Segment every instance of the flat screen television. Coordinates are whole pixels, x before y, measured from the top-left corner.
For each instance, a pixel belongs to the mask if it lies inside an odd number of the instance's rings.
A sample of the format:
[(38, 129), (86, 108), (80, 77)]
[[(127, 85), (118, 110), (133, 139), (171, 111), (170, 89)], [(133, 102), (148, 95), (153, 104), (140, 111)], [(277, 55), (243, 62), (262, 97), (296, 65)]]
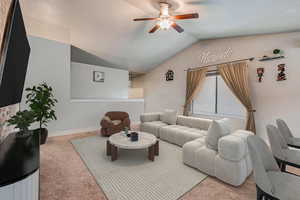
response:
[(27, 68), (30, 52), (30, 47), (27, 36), (21, 10), (20, 5), (18, 0), (13, 0), (8, 15), (7, 22), (5, 27), (3, 40), (1, 49), (0, 66), (0, 107), (3, 107), (21, 102)]

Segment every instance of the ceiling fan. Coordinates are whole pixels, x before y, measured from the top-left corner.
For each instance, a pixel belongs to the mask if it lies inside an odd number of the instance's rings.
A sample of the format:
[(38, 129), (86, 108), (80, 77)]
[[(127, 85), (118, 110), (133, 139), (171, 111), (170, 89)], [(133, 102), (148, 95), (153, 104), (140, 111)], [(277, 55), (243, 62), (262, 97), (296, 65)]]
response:
[(156, 20), (157, 24), (149, 31), (149, 33), (153, 33), (159, 29), (167, 30), (171, 27), (175, 29), (178, 33), (181, 33), (185, 30), (181, 27), (176, 23), (175, 24), (175, 20), (181, 20), (190, 19), (199, 18), (199, 17), (198, 13), (194, 13), (179, 15), (171, 16), (169, 13), (169, 8), (172, 6), (168, 3), (164, 2), (160, 2), (160, 12), (159, 17), (153, 18), (138, 18), (133, 20), (136, 21)]

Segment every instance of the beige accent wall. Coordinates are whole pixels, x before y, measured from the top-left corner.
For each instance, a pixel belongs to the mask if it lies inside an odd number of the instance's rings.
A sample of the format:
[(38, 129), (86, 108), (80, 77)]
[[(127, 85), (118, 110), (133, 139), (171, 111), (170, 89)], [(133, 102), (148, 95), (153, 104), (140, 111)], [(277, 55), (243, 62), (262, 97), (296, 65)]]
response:
[[(300, 111), (300, 92), (299, 88), (300, 84), (300, 32), (291, 32), (293, 33), (274, 34), (243, 37), (238, 37), (212, 40), (200, 41), (176, 55), (145, 75), (144, 77), (135, 79), (133, 83), (134, 87), (144, 87), (145, 108), (146, 112), (161, 111), (166, 108), (176, 109), (182, 112), (184, 102), (186, 83), (186, 74), (185, 69), (192, 67), (197, 67), (201, 66), (201, 59), (204, 52), (209, 52), (212, 54), (221, 50), (232, 48), (232, 55), (227, 58), (218, 60), (216, 63), (251, 57), (261, 57), (264, 55), (272, 55), (273, 49), (278, 48), (283, 50), (286, 57), (286, 59), (263, 62), (259, 62), (258, 59), (249, 63), (250, 69), (250, 79), (251, 83), (253, 107), (258, 111), (255, 113), (258, 136), (259, 135), (266, 139), (266, 133), (265, 126), (270, 123), (274, 124), (276, 118), (284, 118), (296, 136), (300, 137), (299, 115)], [(276, 81), (277, 73), (277, 65), (282, 63), (286, 64), (286, 68), (287, 80), (280, 82)], [(257, 67), (265, 67), (265, 74), (261, 83), (258, 82), (256, 71)], [(175, 72), (174, 81), (165, 81), (165, 74), (169, 68)]]

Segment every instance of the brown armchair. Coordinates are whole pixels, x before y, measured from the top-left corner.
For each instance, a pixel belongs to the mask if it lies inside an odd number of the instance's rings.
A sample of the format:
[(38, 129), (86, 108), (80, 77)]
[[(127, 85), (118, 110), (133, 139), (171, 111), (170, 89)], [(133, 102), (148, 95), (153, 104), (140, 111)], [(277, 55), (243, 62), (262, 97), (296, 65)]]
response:
[[(101, 132), (102, 136), (109, 136), (115, 133), (117, 133), (123, 130), (124, 130), (125, 127), (128, 127), (130, 130), (130, 121), (128, 113), (124, 112), (115, 111), (111, 112), (108, 112), (106, 113), (104, 118), (102, 119), (100, 123), (101, 127)], [(119, 122), (119, 124), (117, 120), (121, 121)]]

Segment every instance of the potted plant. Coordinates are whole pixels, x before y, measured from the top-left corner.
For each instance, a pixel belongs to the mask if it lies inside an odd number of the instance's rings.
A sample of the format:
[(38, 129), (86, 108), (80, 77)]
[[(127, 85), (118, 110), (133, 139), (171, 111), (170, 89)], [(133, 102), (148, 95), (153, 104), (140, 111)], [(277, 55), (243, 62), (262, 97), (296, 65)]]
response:
[(18, 127), (20, 131), (16, 133), (17, 138), (25, 138), (31, 135), (32, 135), (33, 131), (31, 130), (29, 130), (30, 125), (36, 120), (32, 111), (25, 110), (23, 111), (19, 111), (7, 121), (9, 125), (14, 125), (17, 129)]
[(33, 86), (32, 88), (25, 88), (28, 93), (25, 98), (27, 98), (26, 103), (28, 103), (30, 108), (34, 114), (35, 118), (36, 121), (39, 122), (39, 128), (34, 131), (36, 131), (40, 133), (41, 144), (45, 144), (47, 140), (48, 134), (48, 130), (45, 128), (50, 121), (53, 120), (57, 120), (54, 109), (56, 102), (57, 104), (57, 99), (54, 98), (53, 91), (52, 87), (48, 86), (47, 83), (43, 82), (37, 86)]

